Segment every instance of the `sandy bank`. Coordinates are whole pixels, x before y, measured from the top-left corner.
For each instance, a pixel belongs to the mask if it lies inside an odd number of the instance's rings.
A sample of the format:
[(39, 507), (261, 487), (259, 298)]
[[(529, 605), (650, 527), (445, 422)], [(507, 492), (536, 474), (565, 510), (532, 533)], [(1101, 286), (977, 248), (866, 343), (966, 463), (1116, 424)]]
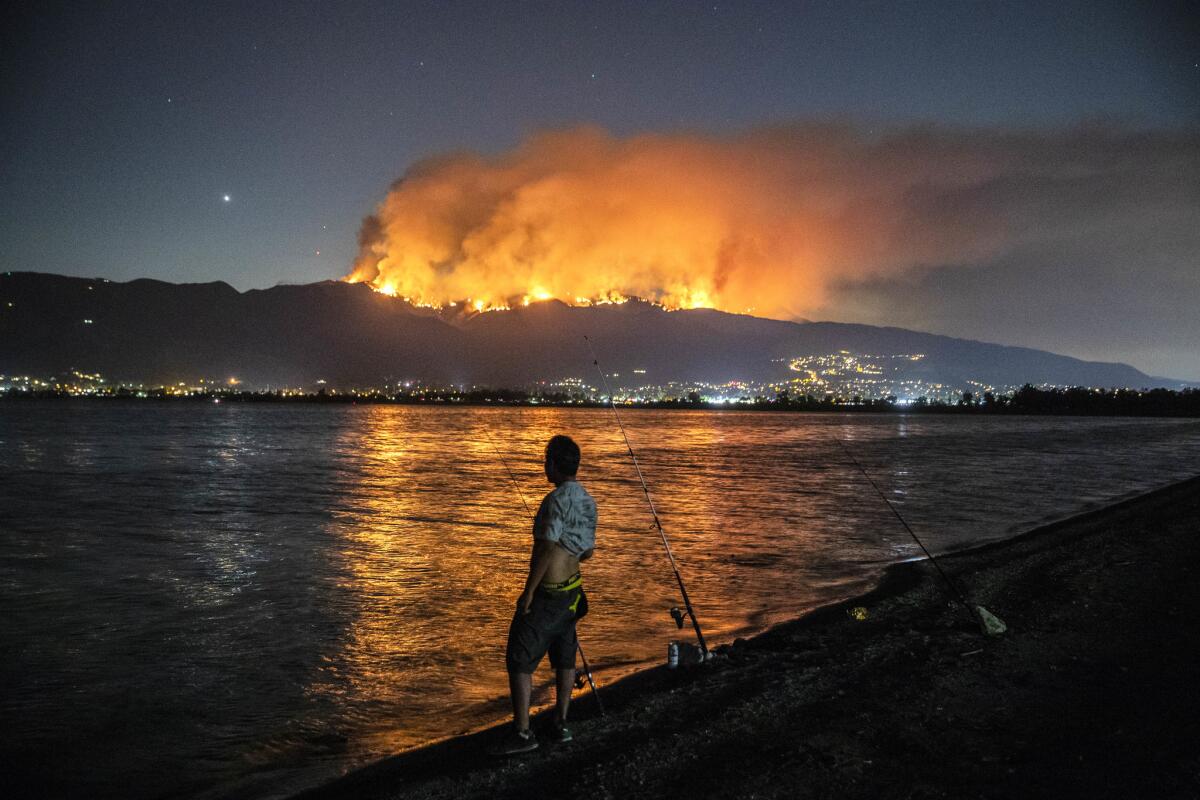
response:
[[(705, 667), (674, 671), (655, 668), (600, 689), (609, 714), (600, 719), (589, 697), (574, 705), (576, 740), (568, 745), (546, 746), (528, 756), (498, 761), (483, 754), (495, 731), (487, 731), (388, 759), (310, 792), (302, 798), (643, 797), (847, 797), (880, 798), (1041, 797), (1200, 798), (1200, 483), (1197, 478), (1000, 543), (944, 558), (943, 566), (973, 598), (1006, 619), (1011, 631), (1000, 639), (984, 639), (948, 599), (928, 562), (891, 567), (879, 589), (860, 599), (826, 608), (729, 648)], [(853, 605), (869, 609), (868, 619), (856, 622), (845, 611)]]

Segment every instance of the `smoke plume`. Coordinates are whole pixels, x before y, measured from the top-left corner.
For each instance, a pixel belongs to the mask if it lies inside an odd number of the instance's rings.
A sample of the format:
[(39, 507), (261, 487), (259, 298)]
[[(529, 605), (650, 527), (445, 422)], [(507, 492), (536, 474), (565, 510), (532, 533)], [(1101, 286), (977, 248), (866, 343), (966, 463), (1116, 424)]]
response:
[(1197, 221), (1199, 191), (1187, 176), (1196, 176), (1199, 150), (1195, 133), (1149, 133), (1097, 126), (1055, 131), (1011, 131), (925, 127), (871, 133), (848, 125), (795, 124), (724, 137), (655, 133), (620, 139), (592, 127), (536, 134), (510, 152), (492, 157), (463, 152), (423, 160), (398, 180), (360, 232), (360, 252), (348, 280), (370, 282), (376, 289), (435, 306), (467, 301), (482, 309), (552, 297), (577, 304), (639, 296), (673, 307), (706, 306), (779, 318), (809, 317), (844, 286), (880, 284), (933, 268), (979, 267), (1032, 251), (1062, 252), (1072, 241), (1109, 239), (1126, 229), (1146, 230)]

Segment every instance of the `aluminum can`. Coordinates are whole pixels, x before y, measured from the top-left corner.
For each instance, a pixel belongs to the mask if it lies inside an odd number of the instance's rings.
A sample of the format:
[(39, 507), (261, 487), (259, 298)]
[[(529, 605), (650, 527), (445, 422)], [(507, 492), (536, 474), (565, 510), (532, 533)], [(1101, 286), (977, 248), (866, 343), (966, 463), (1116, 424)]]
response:
[(680, 643), (677, 641), (670, 641), (667, 646), (667, 665), (669, 669), (674, 669), (678, 667), (680, 658)]

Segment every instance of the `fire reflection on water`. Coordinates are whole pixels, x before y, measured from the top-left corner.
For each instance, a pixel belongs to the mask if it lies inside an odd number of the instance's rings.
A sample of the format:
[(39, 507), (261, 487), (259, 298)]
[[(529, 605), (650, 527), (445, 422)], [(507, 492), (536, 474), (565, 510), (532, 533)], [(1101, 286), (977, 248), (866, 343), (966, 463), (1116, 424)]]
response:
[[(348, 623), (337, 651), (330, 654), (308, 691), (314, 695), (336, 695), (349, 713), (348, 724), (369, 730), (362, 747), (375, 752), (399, 749), (453, 732), (447, 724), (469, 727), (482, 708), (495, 708), (504, 702), (503, 641), (511, 608), (522, 581), (527, 556), (528, 521), (502, 467), (488, 444), (485, 415), (472, 415), (435, 428), (422, 410), (375, 407), (364, 411), (360, 425), (345, 428), (335, 447), (355, 477), (327, 528)], [(526, 439), (548, 438), (550, 426), (542, 423), (523, 433)], [(529, 497), (538, 487), (526, 486)]]
[[(507, 469), (532, 508), (550, 488), (541, 471), (541, 449), (552, 434), (567, 433), (579, 441), (585, 455), (579, 478), (597, 499), (600, 511), (597, 557), (584, 566), (585, 582), (595, 613), (581, 624), (579, 632), (602, 676), (608, 680), (660, 655), (668, 639), (678, 636), (665, 611), (680, 600), (635, 474), (611, 416), (563, 409), (481, 410), (433, 419), (427, 408), (370, 407), (342, 429), (333, 445), (345, 474), (344, 489), (326, 528), (327, 556), (336, 579), (344, 631), (307, 687), (311, 698), (332, 703), (356, 750), (377, 753), (401, 749), (499, 718), (507, 710), (503, 650), (508, 621), (525, 574), (531, 525)], [(831, 568), (832, 554), (797, 559), (797, 553), (824, 541), (828, 530), (809, 531), (811, 517), (773, 513), (771, 505), (793, 510), (795, 496), (820, 496), (826, 476), (780, 454), (781, 448), (810, 453), (819, 442), (807, 429), (761, 430), (721, 415), (700, 413), (633, 421), (630, 435), (708, 635), (718, 641), (762, 627), (811, 605), (839, 584), (846, 594), (862, 580), (843, 568)], [(549, 669), (543, 663), (534, 702), (549, 702)]]
[[(598, 500), (597, 556), (583, 567), (593, 613), (580, 625), (580, 635), (603, 681), (659, 659), (669, 639), (689, 636), (676, 630), (665, 612), (680, 600), (621, 436), (609, 413), (568, 409), (473, 409), (453, 414), (425, 408), (370, 407), (359, 410), (331, 444), (344, 480), (324, 533), (343, 629), (307, 687), (309, 697), (332, 705), (353, 757), (395, 751), (500, 719), (508, 713), (503, 651), (507, 626), (524, 577), (530, 542), (530, 523), (506, 465), (532, 508), (550, 488), (541, 471), (542, 448), (551, 435), (565, 432), (578, 440), (585, 455), (579, 478)], [(814, 606), (864, 590), (884, 564), (916, 556), (915, 547), (834, 441), (843, 437), (909, 519), (939, 546), (953, 545), (956, 536), (988, 537), (974, 512), (983, 499), (939, 505), (932, 499), (951, 490), (932, 475), (922, 451), (902, 443), (937, 436), (940, 423), (899, 417), (864, 424), (858, 419), (736, 414), (629, 413), (626, 425), (706, 633), (714, 644), (764, 628)], [(1028, 467), (983, 452), (961, 457), (1015, 482)], [(545, 661), (535, 683), (535, 702), (550, 702), (550, 673)]]

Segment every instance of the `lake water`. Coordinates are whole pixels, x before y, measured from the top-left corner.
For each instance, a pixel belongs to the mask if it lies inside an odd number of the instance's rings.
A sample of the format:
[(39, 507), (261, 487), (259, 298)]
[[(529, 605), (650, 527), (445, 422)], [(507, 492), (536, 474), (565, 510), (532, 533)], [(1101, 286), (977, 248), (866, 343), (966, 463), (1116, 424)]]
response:
[[(0, 587), (4, 761), (54, 795), (139, 797), (282, 796), (376, 758), (502, 719), (508, 714), (503, 655), (506, 626), (525, 575), (530, 523), (499, 456), (506, 458), (531, 506), (550, 488), (540, 471), (543, 445), (553, 433), (568, 432), (583, 446), (581, 480), (599, 501), (598, 553), (584, 568), (593, 613), (580, 625), (580, 637), (601, 683), (664, 658), (667, 641), (683, 637), (666, 612), (680, 600), (662, 547), (611, 413), (603, 410), (61, 402), (0, 405)], [(869, 589), (886, 564), (918, 556), (918, 549), (836, 443), (842, 439), (934, 552), (999, 538), (1200, 472), (1200, 421), (628, 410), (622, 414), (710, 645), (758, 631), (819, 605)], [(543, 661), (535, 700), (548, 702), (551, 673)]]

